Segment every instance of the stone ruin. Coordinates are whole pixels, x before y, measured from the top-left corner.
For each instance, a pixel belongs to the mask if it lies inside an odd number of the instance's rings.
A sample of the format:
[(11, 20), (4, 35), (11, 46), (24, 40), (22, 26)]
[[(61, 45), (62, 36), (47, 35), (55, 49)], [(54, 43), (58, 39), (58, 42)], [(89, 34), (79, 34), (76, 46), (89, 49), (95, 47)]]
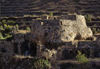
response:
[(53, 41), (55, 43), (63, 42), (74, 41), (75, 39), (79, 40), (82, 39), (86, 39), (92, 36), (93, 34), (90, 28), (87, 27), (86, 22), (84, 16), (80, 15), (70, 15), (66, 16), (62, 16), (57, 18), (59, 19), (51, 20), (53, 19), (49, 20), (44, 20), (46, 19), (42, 20), (34, 20), (32, 26), (31, 32), (32, 36), (32, 38), (31, 38), (33, 41), (37, 38), (41, 39), (42, 38), (47, 41)]
[[(71, 54), (72, 58), (73, 56), (74, 55), (74, 58), (77, 53), (77, 49), (78, 50), (80, 50), (85, 52), (85, 49), (89, 49), (86, 51), (87, 53), (90, 48), (91, 50), (91, 52), (93, 52), (94, 49), (91, 48), (95, 48), (90, 46), (90, 44), (88, 47), (88, 44), (84, 45), (86, 43), (82, 44), (85, 46), (81, 47), (82, 46), (78, 44), (81, 43), (77, 40), (85, 40), (89, 39), (92, 40), (96, 40), (93, 36), (93, 34), (90, 28), (87, 27), (86, 22), (84, 16), (80, 15), (69, 15), (65, 16), (62, 16), (54, 18), (49, 17), (47, 16), (46, 18), (46, 16), (40, 19), (43, 19), (41, 20), (33, 20), (33, 23), (31, 29), (30, 42), (38, 44), (37, 45), (37, 56), (40, 57), (46, 57), (47, 59), (51, 59), (52, 57), (55, 58), (56, 56), (60, 58), (62, 57), (60, 56), (64, 56), (63, 52), (66, 51), (66, 53)], [(75, 53), (73, 54), (72, 56), (71, 52)], [(92, 53), (88, 55), (92, 55), (91, 54), (93, 55), (94, 54)], [(57, 54), (60, 55), (58, 56), (57, 56)], [(74, 51), (75, 49), (76, 51)]]
[[(13, 41), (9, 42), (0, 42), (0, 47), (2, 48), (1, 52), (2, 51), (6, 53), (12, 53), (21, 55), (25, 55), (25, 56), (29, 55), (34, 56), (41, 57), (45, 57), (47, 59), (51, 59), (51, 61), (54, 61), (56, 59), (68, 59), (75, 58), (76, 54), (77, 54), (77, 50), (79, 50), (83, 53), (86, 54), (87, 57), (91, 57), (98, 56), (98, 55), (100, 52), (100, 46), (99, 41), (79, 41), (81, 40), (85, 40), (91, 38), (95, 39), (94, 38), (91, 29), (87, 27), (84, 16), (80, 15), (69, 15), (65, 16), (60, 16), (55, 18), (55, 17), (49, 19), (45, 18), (41, 19), (43, 20), (33, 20), (33, 23), (31, 27), (31, 33), (23, 34), (15, 34), (13, 35), (14, 37)], [(31, 52), (28, 54), (27, 53), (27, 52)], [(68, 54), (69, 56), (69, 57), (67, 56)], [(89, 55), (88, 53), (89, 51)]]

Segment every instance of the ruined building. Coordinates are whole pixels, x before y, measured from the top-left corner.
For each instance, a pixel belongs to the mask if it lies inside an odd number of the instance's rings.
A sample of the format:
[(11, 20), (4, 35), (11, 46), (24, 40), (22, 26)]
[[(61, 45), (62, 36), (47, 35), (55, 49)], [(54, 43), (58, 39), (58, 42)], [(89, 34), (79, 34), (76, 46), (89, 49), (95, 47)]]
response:
[[(40, 19), (42, 20), (33, 20), (33, 22), (31, 28), (31, 32), (26, 34), (14, 34), (14, 39), (10, 42), (0, 42), (0, 46), (2, 49), (1, 51), (9, 53), (12, 53), (22, 55), (28, 55), (40, 57), (45, 57), (47, 59), (52, 59), (52, 57), (58, 59), (68, 59), (75, 58), (76, 54), (77, 54), (77, 50), (79, 50), (83, 53), (86, 54), (87, 57), (98, 57), (98, 55), (100, 52), (100, 42), (95, 40), (92, 33), (91, 29), (87, 27), (86, 22), (84, 16), (80, 15), (65, 15), (67, 16), (50, 17), (47, 16), (43, 18)], [(25, 54), (28, 52), (29, 52), (29, 54)], [(91, 39), (92, 40), (87, 40), (87, 39)], [(96, 41), (93, 41), (94, 40)], [(68, 55), (70, 56), (67, 56)]]
[[(86, 40), (90, 38), (93, 40), (94, 40), (93, 34), (90, 28), (87, 27), (86, 22), (84, 16), (80, 15), (65, 15), (67, 16), (62, 16), (54, 18), (47, 16), (46, 18), (46, 16), (41, 19), (43, 20), (33, 20), (33, 23), (31, 29), (30, 41), (37, 44), (37, 56), (43, 56), (47, 58), (52, 57), (55, 53), (57, 57), (61, 58), (61, 56), (62, 56), (66, 57), (64, 55), (64, 54), (62, 55), (63, 52), (64, 53), (67, 55), (71, 55), (72, 56), (66, 58), (71, 58), (73, 56), (75, 57), (77, 53), (77, 50), (80, 50), (80, 48), (83, 53), (85, 52), (87, 52), (89, 51), (86, 49), (92, 49), (88, 52), (90, 52), (91, 52), (91, 54), (89, 53), (89, 55), (87, 54), (90, 58), (90, 56), (93, 57), (93, 52), (92, 48), (94, 49), (94, 47), (89, 47), (88, 46), (87, 42), (85, 46), (84, 43), (85, 45), (84, 41), (82, 47), (81, 44), (81, 40)], [(89, 44), (92, 44), (91, 41)], [(58, 57), (57, 55), (58, 53)]]

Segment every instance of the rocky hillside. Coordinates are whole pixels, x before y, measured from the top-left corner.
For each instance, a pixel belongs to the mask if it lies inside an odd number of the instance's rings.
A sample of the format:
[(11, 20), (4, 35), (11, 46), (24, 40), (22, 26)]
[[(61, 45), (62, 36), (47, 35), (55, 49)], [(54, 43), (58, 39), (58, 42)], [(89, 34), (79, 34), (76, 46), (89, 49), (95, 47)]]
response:
[(100, 9), (100, 1), (98, 0), (1, 0), (1, 7), (0, 5), (1, 10), (1, 14), (0, 16), (21, 16), (25, 15), (29, 14), (27, 15), (31, 15), (35, 14), (40, 15), (44, 13), (54, 12), (54, 15), (57, 15), (61, 13), (65, 13), (68, 14), (66, 13), (70, 14), (74, 13), (83, 14), (88, 14), (86, 13), (93, 15), (93, 17), (99, 17), (100, 15), (99, 11), (100, 13), (99, 7)]

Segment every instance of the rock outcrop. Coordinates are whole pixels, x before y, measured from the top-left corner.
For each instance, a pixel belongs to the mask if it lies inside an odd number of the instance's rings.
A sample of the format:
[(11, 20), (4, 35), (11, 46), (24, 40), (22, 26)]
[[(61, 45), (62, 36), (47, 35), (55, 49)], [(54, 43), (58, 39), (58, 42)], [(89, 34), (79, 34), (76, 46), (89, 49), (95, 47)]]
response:
[[(45, 41), (46, 39), (47, 43), (49, 41), (51, 41), (55, 43), (63, 42), (72, 41), (75, 39), (85, 39), (92, 36), (93, 35), (91, 29), (87, 27), (86, 22), (84, 16), (80, 15), (73, 15), (75, 16), (71, 15), (67, 15), (69, 16), (62, 16), (58, 18), (60, 19), (52, 20), (34, 20), (33, 23), (31, 30), (31, 38), (30, 36), (31, 40), (35, 41), (33, 40), (38, 40)], [(69, 17), (71, 18), (68, 18)]]

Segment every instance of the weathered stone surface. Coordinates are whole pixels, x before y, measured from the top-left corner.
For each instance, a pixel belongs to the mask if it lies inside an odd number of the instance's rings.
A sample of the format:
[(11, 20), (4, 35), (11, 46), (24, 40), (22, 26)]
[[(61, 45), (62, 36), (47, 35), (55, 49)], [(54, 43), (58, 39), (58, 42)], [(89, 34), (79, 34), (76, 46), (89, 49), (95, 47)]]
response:
[(29, 57), (21, 56), (10, 53), (1, 53), (0, 51), (0, 69), (34, 69), (30, 67), (32, 67), (31, 61), (32, 63), (32, 58), (34, 57)]
[(2, 49), (1, 52), (5, 52), (12, 53), (14, 52), (14, 46), (13, 42), (0, 42), (0, 48)]
[(25, 41), (25, 34), (15, 34), (13, 35), (14, 37), (13, 41), (16, 42), (20, 42), (18, 43), (23, 42)]
[(48, 49), (44, 49), (46, 50), (43, 52), (42, 51), (42, 56), (45, 57), (47, 58), (45, 59), (51, 59), (51, 61), (56, 59), (56, 55), (57, 51), (53, 49), (52, 50)]
[(76, 19), (74, 15), (74, 19), (73, 17), (71, 21), (71, 17), (70, 20), (67, 20), (68, 18), (64, 16), (64, 18), (63, 16), (61, 20), (61, 16), (59, 20), (34, 20), (33, 23), (31, 30), (31, 37), (30, 37), (33, 41), (37, 39), (38, 40), (43, 39), (40, 41), (45, 41), (43, 40), (49, 41), (53, 41), (54, 43), (58, 43), (62, 41), (65, 42), (69, 41), (73, 41), (75, 39), (85, 39), (92, 36), (93, 35), (91, 29), (87, 27), (84, 16), (80, 15), (76, 15)]

